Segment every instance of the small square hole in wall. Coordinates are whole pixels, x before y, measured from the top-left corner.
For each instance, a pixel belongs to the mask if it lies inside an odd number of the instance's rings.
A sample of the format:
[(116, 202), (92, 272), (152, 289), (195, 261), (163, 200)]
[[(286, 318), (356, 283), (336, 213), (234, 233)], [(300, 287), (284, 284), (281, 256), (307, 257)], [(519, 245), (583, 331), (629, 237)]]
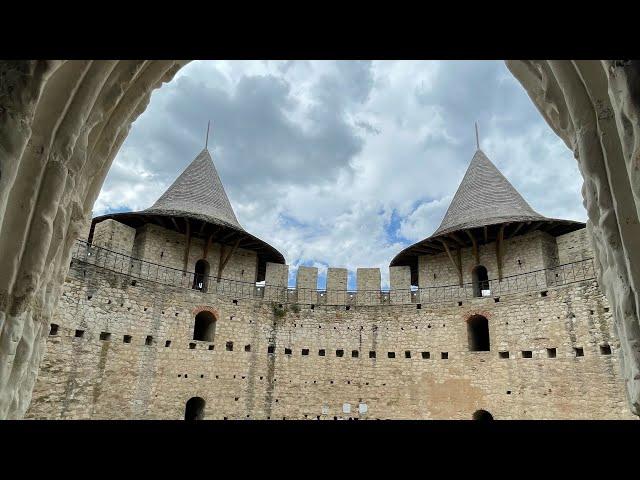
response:
[(548, 348), (546, 349), (547, 353), (547, 357), (550, 358), (556, 358), (557, 356), (557, 349), (555, 348)]
[(232, 302), (233, 304), (238, 305), (238, 300), (236, 299), (235, 298)]
[(196, 348), (196, 344), (194, 343), (189, 343), (189, 349), (194, 349)]
[(605, 307), (604, 310), (605, 313), (609, 312), (610, 308), (609, 310), (609, 307)]
[(422, 359), (430, 359), (430, 352), (421, 352), (421, 355)]
[(495, 303), (499, 303), (500, 301), (500, 297), (494, 297), (494, 301)]
[(308, 356), (309, 354), (309, 349), (302, 349), (301, 355), (302, 354), (304, 356)]
[(318, 353), (319, 356), (325, 356), (325, 349), (320, 349)]
[(123, 338), (123, 343), (131, 343), (132, 338), (131, 335), (124, 335)]
[(50, 336), (54, 336), (58, 334), (58, 332), (59, 326), (56, 324), (51, 324), (50, 326), (50, 330), (49, 334)]
[(145, 345), (149, 346), (153, 344), (153, 337), (151, 336), (147, 336), (145, 340)]
[(344, 351), (340, 349), (338, 350), (336, 350), (336, 356), (339, 357), (343, 357), (344, 353)]
[(506, 391), (506, 393), (507, 395), (511, 395), (511, 391)]
[(409, 351), (405, 351), (405, 358), (411, 358), (411, 352)]
[(448, 352), (441, 352), (441, 359), (448, 359)]
[(499, 354), (499, 358), (502, 359), (507, 359), (511, 356), (510, 355), (508, 351), (500, 351)]
[(244, 350), (246, 352), (250, 352), (251, 350), (251, 345), (245, 345)]
[(275, 346), (268, 346), (268, 354), (274, 354), (275, 352)]
[(352, 358), (358, 358), (359, 356), (359, 351), (357, 350), (352, 350)]
[(209, 345), (208, 348), (208, 350), (212, 351), (213, 349), (214, 351), (214, 345)]
[(314, 304), (311, 304), (310, 307), (311, 310), (314, 310), (315, 306)]
[(462, 306), (463, 302), (462, 301), (458, 301), (458, 306)]
[(576, 358), (577, 357), (581, 357), (584, 356), (584, 349), (581, 347), (575, 347), (574, 349)]
[(416, 304), (416, 309), (421, 309), (421, 304)]
[(233, 351), (233, 342), (229, 341), (230, 342), (226, 342), (226, 350), (229, 351)]
[(77, 338), (82, 338), (84, 335), (85, 331), (83, 330), (75, 330), (75, 335), (73, 335)]
[(376, 358), (376, 352), (374, 351), (369, 351), (369, 358)]
[(136, 280), (132, 280), (131, 282), (131, 286), (136, 286), (136, 282), (137, 284)]
[(610, 345), (601, 345), (600, 348), (600, 353), (603, 355), (611, 355), (611, 349)]
[(286, 355), (290, 355), (292, 354), (292, 350), (289, 348), (285, 348), (284, 351)]
[(346, 311), (350, 310), (350, 306), (348, 304), (345, 308), (345, 310), (348, 310)]
[(522, 358), (532, 358), (532, 351), (522, 351)]
[(548, 293), (548, 291), (541, 291), (540, 294), (541, 297), (546, 297)]
[(395, 358), (395, 352), (388, 352), (388, 358)]

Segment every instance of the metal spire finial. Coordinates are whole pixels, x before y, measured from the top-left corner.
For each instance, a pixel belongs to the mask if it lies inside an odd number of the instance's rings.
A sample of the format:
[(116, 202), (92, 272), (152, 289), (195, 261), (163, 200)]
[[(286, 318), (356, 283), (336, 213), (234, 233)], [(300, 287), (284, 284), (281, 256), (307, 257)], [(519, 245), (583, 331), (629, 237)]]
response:
[(205, 145), (205, 149), (207, 149), (208, 145), (208, 140), (210, 124), (210, 121), (208, 121), (207, 131)]
[(477, 122), (475, 122), (475, 126), (476, 138), (477, 149), (480, 150), (479, 140), (478, 127)]

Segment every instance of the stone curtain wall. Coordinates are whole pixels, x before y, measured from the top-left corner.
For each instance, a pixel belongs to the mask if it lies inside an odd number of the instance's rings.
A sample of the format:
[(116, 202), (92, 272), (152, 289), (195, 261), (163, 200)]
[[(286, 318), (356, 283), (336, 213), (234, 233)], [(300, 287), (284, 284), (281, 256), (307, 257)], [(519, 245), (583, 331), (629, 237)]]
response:
[(621, 362), (629, 400), (635, 413), (640, 415), (640, 324), (638, 314), (640, 310), (640, 174), (638, 168), (640, 153), (640, 61), (620, 60), (586, 61), (534, 61), (506, 61), (507, 67), (521, 83), (548, 124), (573, 152), (585, 181), (582, 190), (588, 217), (587, 229), (595, 251), (599, 281), (613, 308), (616, 328), (622, 341)]
[(25, 61), (0, 61), (0, 252), (0, 270), (3, 274), (0, 280), (0, 418), (21, 418), (27, 409), (46, 343), (46, 334), (68, 270), (72, 244), (85, 226), (96, 198), (114, 157), (128, 133), (131, 124), (146, 108), (152, 91), (172, 78), (185, 61)]
[[(59, 327), (48, 339), (48, 346), (27, 418), (129, 418), (182, 419), (187, 400), (196, 395), (206, 399), (205, 419), (296, 419), (334, 418), (469, 419), (476, 409), (487, 409), (497, 419), (578, 418), (633, 418), (624, 395), (617, 357), (618, 343), (611, 328), (611, 311), (595, 280), (549, 290), (545, 298), (536, 293), (503, 296), (497, 304), (492, 297), (439, 305), (371, 306), (332, 306), (286, 305), (283, 317), (275, 313), (270, 302), (239, 299), (161, 285), (139, 280), (132, 287), (131, 278), (74, 262), (53, 322)], [(491, 340), (490, 352), (469, 352), (466, 319), (475, 313), (488, 317)], [(217, 319), (214, 342), (193, 341), (194, 315), (203, 308), (216, 312)], [(547, 348), (556, 348), (556, 358), (548, 358)], [(366, 404), (367, 413), (359, 413), (359, 405)], [(576, 348), (583, 348), (584, 356), (576, 356)], [(509, 358), (501, 358), (499, 352), (509, 351)], [(522, 358), (530, 350), (532, 358)], [(346, 403), (351, 413), (342, 411)]]

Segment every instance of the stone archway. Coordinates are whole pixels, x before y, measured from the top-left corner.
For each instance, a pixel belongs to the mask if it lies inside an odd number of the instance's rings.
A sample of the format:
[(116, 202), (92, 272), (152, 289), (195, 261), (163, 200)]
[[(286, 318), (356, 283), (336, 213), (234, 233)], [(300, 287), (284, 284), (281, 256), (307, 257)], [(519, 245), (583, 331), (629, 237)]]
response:
[[(45, 346), (45, 335), (69, 265), (72, 242), (88, 224), (92, 206), (115, 156), (134, 121), (146, 108), (152, 91), (171, 79), (187, 61), (0, 61), (0, 252), (0, 406), (0, 418), (21, 418), (27, 408)], [(640, 325), (638, 321), (640, 276), (640, 172), (640, 61), (507, 61), (508, 68), (523, 85), (547, 122), (574, 152), (584, 178), (583, 195), (589, 218), (587, 224), (597, 257), (599, 281), (612, 306), (622, 352), (622, 366), (632, 410), (640, 414)]]

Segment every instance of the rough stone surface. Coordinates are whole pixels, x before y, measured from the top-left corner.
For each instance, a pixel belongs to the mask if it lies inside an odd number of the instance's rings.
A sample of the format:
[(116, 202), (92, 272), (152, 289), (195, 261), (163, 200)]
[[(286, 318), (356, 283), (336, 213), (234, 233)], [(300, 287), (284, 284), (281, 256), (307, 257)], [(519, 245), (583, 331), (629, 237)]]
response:
[(21, 418), (27, 409), (46, 342), (46, 333), (68, 269), (72, 245), (85, 225), (105, 177), (114, 157), (128, 133), (131, 124), (146, 108), (152, 91), (171, 79), (185, 61), (41, 61), (1, 61), (0, 64), (0, 232), (0, 269), (3, 273), (0, 283), (0, 418)]
[[(407, 304), (347, 305), (336, 295), (337, 305), (284, 302), (279, 314), (268, 299), (242, 299), (139, 280), (133, 286), (130, 277), (74, 260), (48, 338), (48, 346), (27, 418), (81, 419), (184, 419), (186, 402), (194, 396), (205, 399), (204, 419), (322, 419), (347, 418), (374, 419), (470, 419), (476, 410), (485, 409), (498, 419), (635, 419), (626, 401), (618, 363), (619, 343), (612, 329), (612, 312), (596, 281), (592, 279), (545, 290), (503, 295), (497, 303), (493, 297), (417, 305)], [(490, 351), (470, 351), (467, 320), (477, 314), (489, 319)], [(212, 312), (217, 320), (213, 341), (193, 340), (195, 315), (204, 310)], [(519, 245), (521, 258), (540, 260), (545, 235), (530, 235), (534, 238)], [(328, 269), (328, 288), (346, 292), (347, 269)], [(358, 269), (359, 287), (379, 288), (379, 269)], [(286, 265), (267, 265), (267, 283), (286, 285)], [(393, 267), (394, 284), (407, 285), (407, 267)], [(572, 234), (574, 240), (559, 238), (560, 258), (569, 258), (564, 248), (587, 236)], [(318, 270), (307, 268), (297, 285), (312, 285)], [(239, 257), (230, 264), (231, 271), (238, 272), (243, 264)], [(586, 242), (571, 251), (589, 252)], [(195, 256), (187, 268), (195, 267)], [(533, 261), (525, 266), (538, 267)]]
[(622, 354), (621, 361), (629, 401), (634, 412), (640, 415), (640, 323), (638, 315), (640, 311), (640, 175), (637, 170), (640, 152), (640, 61), (621, 60), (603, 61), (507, 61), (507, 67), (522, 84), (540, 112), (554, 131), (574, 153), (584, 180), (583, 196), (588, 215), (587, 230), (592, 242), (598, 265), (598, 280), (612, 306), (616, 329), (621, 339)]

